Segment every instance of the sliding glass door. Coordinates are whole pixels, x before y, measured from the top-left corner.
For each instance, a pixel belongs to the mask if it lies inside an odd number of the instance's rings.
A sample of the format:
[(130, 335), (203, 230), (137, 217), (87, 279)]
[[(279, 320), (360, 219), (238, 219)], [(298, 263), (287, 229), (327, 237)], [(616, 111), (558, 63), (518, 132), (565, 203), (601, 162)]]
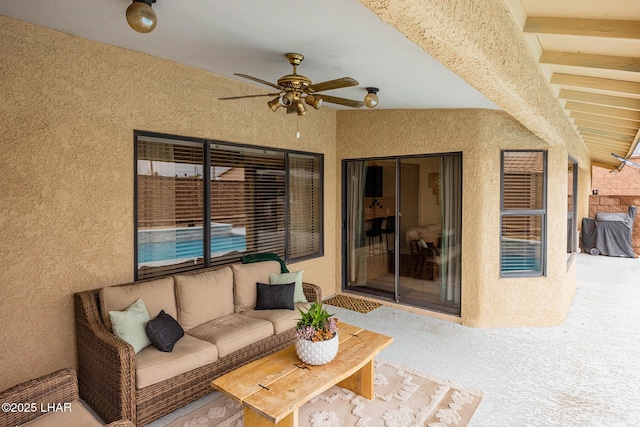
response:
[(460, 154), (450, 154), (343, 161), (344, 209), (344, 287), (346, 291), (362, 293), (411, 305), (459, 314), (461, 290), (460, 272), (461, 234), (461, 194), (462, 162)]
[(396, 199), (395, 194), (395, 160), (356, 160), (346, 162), (344, 166), (346, 198), (343, 208), (347, 224), (346, 228), (345, 241), (347, 257), (346, 261), (345, 278), (348, 287), (378, 294), (391, 299), (395, 298), (394, 267), (393, 253), (395, 246)]

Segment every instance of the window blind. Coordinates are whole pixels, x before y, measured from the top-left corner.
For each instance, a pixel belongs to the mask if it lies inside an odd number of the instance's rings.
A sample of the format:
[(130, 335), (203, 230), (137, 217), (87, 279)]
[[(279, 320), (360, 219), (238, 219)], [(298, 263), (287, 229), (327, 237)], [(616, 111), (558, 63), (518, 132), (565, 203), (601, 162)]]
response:
[(538, 151), (531, 152), (523, 151), (502, 152), (501, 243), (501, 271), (503, 275), (538, 275), (543, 273), (543, 256), (544, 252), (546, 191), (545, 192), (546, 168), (546, 153)]
[[(254, 253), (269, 252), (278, 254), (281, 258), (285, 258), (284, 244), (285, 226), (284, 210), (285, 196), (285, 174), (284, 153), (270, 150), (236, 147), (217, 144), (211, 147), (212, 188), (211, 195), (211, 213), (212, 221), (217, 226), (221, 224), (218, 236), (212, 231), (212, 247), (215, 239), (223, 236), (229, 231), (223, 227), (230, 225), (233, 234), (245, 236), (245, 248), (235, 248), (236, 252), (240, 249), (243, 255)], [(225, 263), (226, 259), (215, 260), (216, 256), (223, 255), (233, 248), (223, 247), (221, 251), (212, 252), (212, 263)]]
[(179, 141), (158, 140), (152, 137), (139, 137), (137, 143), (137, 259), (139, 267), (138, 278), (141, 279), (193, 269), (202, 263), (203, 249), (202, 171), (203, 159), (203, 145)]
[(290, 258), (294, 259), (307, 257), (321, 252), (320, 229), (321, 222), (320, 199), (322, 193), (321, 182), (321, 166), (319, 157), (295, 153), (291, 153), (288, 157), (289, 169), (289, 229), (288, 246)]

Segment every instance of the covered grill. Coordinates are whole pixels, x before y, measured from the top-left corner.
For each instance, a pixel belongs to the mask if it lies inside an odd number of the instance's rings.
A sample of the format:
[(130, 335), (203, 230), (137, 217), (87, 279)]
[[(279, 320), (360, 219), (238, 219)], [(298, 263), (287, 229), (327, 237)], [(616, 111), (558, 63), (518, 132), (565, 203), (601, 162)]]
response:
[(582, 250), (593, 255), (601, 255), (635, 258), (632, 242), (632, 234), (633, 224), (637, 208), (636, 206), (630, 206), (627, 213), (597, 213), (595, 218), (583, 218), (582, 223)]

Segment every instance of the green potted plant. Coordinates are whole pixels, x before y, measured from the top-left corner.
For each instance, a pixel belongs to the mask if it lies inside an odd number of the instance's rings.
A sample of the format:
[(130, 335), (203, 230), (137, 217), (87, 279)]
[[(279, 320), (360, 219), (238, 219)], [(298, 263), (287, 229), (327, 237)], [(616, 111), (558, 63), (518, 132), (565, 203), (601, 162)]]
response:
[(312, 365), (322, 365), (328, 363), (336, 356), (338, 348), (338, 335), (337, 330), (338, 320), (326, 311), (322, 304), (315, 302), (307, 309), (299, 309), (301, 317), (296, 326), (296, 351), (299, 358), (305, 363)]

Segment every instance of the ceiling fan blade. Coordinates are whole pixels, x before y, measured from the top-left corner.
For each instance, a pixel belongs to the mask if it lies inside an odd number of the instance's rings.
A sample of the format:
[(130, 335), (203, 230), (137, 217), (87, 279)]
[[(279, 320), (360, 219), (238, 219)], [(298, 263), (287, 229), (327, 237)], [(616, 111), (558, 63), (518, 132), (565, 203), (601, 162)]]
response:
[(218, 98), (218, 100), (230, 100), (248, 98), (262, 97), (269, 96), (269, 97), (273, 96), (277, 96), (281, 93), (269, 93), (267, 94), (262, 94), (250, 95), (240, 96), (228, 97)]
[(283, 89), (277, 85), (267, 81), (251, 76), (244, 74), (234, 73), (234, 75), (248, 79), (274, 88), (279, 90)]
[(356, 86), (360, 83), (354, 79), (349, 77), (345, 77), (341, 78), (332, 80), (309, 85), (305, 90), (306, 93), (312, 93), (324, 91), (333, 89)]
[(365, 106), (364, 102), (338, 97), (320, 94), (315, 94), (314, 96), (321, 98), (324, 102), (342, 105), (354, 108), (361, 108)]

